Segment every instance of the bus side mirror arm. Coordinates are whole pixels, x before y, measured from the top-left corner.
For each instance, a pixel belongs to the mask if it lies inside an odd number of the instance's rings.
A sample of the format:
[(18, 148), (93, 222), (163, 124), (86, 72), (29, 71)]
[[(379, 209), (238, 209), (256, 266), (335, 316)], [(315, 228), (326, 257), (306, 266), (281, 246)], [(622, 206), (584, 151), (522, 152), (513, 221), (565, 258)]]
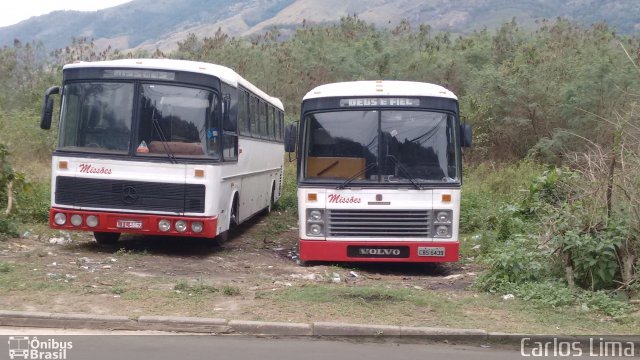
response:
[(53, 86), (46, 90), (45, 93), (44, 99), (41, 110), (41, 118), (40, 127), (45, 130), (49, 130), (51, 126), (53, 111), (53, 104), (54, 106), (53, 98), (49, 96), (55, 94), (60, 94), (60, 86)]
[(292, 152), (296, 152), (297, 132), (297, 125), (295, 124), (290, 124), (286, 126), (285, 131), (285, 135), (284, 142), (285, 152), (292, 153)]
[(465, 123), (460, 125), (461, 139), (462, 147), (471, 147), (472, 145), (472, 126), (468, 124)]

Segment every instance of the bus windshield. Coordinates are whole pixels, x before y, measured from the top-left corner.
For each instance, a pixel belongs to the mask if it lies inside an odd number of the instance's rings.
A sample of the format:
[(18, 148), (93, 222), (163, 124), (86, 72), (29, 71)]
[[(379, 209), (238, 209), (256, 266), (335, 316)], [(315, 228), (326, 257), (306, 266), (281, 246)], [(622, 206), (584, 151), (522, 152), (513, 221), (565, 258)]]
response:
[[(218, 144), (219, 138), (216, 113), (218, 99), (214, 92), (201, 89), (160, 84), (140, 84), (137, 91), (133, 82), (78, 82), (68, 84), (64, 87), (59, 146), (59, 150), (117, 154), (128, 154), (132, 152), (137, 156), (157, 156), (209, 158), (219, 158)], [(134, 118), (134, 104), (137, 100), (139, 105), (137, 111), (139, 118)], [(132, 129), (138, 129), (136, 134), (132, 135)]]
[(314, 113), (306, 116), (305, 153), (306, 162), (303, 177), (308, 180), (314, 180), (342, 182), (346, 180), (353, 184), (390, 183), (408, 183), (459, 182), (456, 145), (455, 118), (451, 114), (439, 112), (391, 109), (389, 110), (344, 111)]
[(59, 142), (58, 149), (63, 150), (93, 152), (120, 153), (125, 154), (129, 152), (132, 124), (134, 93), (134, 83), (87, 82), (85, 83), (72, 83), (65, 86), (63, 91), (64, 97), (62, 108)]
[(176, 156), (199, 157), (219, 157), (217, 142), (219, 141), (218, 130), (216, 126), (215, 112), (217, 100), (213, 92), (200, 89), (166, 85), (148, 84), (143, 84), (140, 96), (140, 123), (136, 146), (136, 155), (151, 156), (162, 155), (168, 152)]

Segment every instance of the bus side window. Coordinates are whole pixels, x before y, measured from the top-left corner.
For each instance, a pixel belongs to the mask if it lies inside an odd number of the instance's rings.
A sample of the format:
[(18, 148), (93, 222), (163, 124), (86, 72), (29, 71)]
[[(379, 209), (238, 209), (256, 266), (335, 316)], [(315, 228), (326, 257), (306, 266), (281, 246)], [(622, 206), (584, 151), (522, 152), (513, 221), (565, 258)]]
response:
[(221, 121), (218, 115), (220, 104), (220, 102), (217, 95), (213, 95), (211, 102), (211, 109), (210, 120), (209, 126), (206, 132), (207, 150), (208, 154), (218, 158), (219, 155), (219, 129), (218, 127)]
[(282, 141), (283, 140), (284, 126), (284, 117), (283, 112), (279, 112), (279, 116), (278, 117), (279, 121), (278, 134), (277, 133), (278, 140)]
[(275, 140), (276, 138), (276, 132), (277, 126), (276, 128), (277, 121), (275, 115), (275, 110), (273, 106), (269, 106), (269, 123), (270, 127), (269, 138), (271, 140)]
[(238, 111), (239, 133), (242, 135), (250, 135), (249, 124), (249, 116), (248, 112), (249, 108), (249, 96), (246, 91), (238, 90), (239, 97), (238, 102)]
[(251, 96), (250, 99), (250, 109), (249, 113), (250, 123), (250, 130), (252, 137), (259, 138), (258, 123), (258, 116), (259, 118), (258, 109), (258, 100), (255, 96)]
[(223, 130), (222, 148), (223, 146), (223, 161), (233, 161), (237, 160), (237, 124), (237, 117), (233, 101), (230, 94), (223, 95), (222, 108)]
[(260, 138), (266, 139), (267, 137), (268, 132), (267, 125), (267, 116), (266, 105), (267, 104), (262, 101), (260, 101), (259, 106), (259, 130)]

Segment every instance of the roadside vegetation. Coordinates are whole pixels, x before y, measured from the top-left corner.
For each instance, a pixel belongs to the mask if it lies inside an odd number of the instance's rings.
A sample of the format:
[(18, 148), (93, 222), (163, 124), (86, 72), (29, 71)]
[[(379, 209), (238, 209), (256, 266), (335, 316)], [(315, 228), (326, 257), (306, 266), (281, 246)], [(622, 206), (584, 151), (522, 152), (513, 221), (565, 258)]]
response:
[[(283, 98), (288, 121), (296, 121), (302, 96), (312, 87), (328, 82), (367, 79), (392, 79), (434, 82), (457, 93), (465, 120), (474, 126), (474, 147), (464, 154), (465, 167), (461, 217), (463, 264), (474, 264), (483, 270), (473, 285), (484, 299), (513, 298), (542, 313), (575, 313), (581, 320), (593, 313), (622, 325), (637, 322), (640, 285), (640, 123), (638, 103), (640, 96), (640, 37), (620, 37), (604, 23), (582, 28), (564, 19), (541, 22), (535, 31), (524, 31), (513, 20), (495, 31), (480, 30), (464, 36), (433, 32), (427, 24), (416, 26), (405, 21), (393, 30), (379, 30), (351, 16), (334, 25), (305, 25), (285, 40), (275, 27), (260, 37), (233, 39), (220, 31), (207, 38), (188, 37), (174, 53), (126, 53), (109, 49), (100, 53), (89, 39), (74, 39), (68, 47), (47, 55), (39, 44), (24, 44), (16, 40), (13, 46), (0, 49), (0, 211), (0, 233), (3, 239), (17, 236), (29, 225), (46, 223), (49, 203), (49, 158), (57, 131), (44, 132), (38, 129), (41, 94), (50, 85), (61, 82), (61, 65), (76, 60), (97, 60), (127, 57), (164, 57), (205, 61), (229, 66), (267, 92)], [(434, 306), (434, 301), (413, 290), (348, 289), (326, 286), (293, 288), (285, 292), (257, 294), (267, 300), (331, 303), (332, 299), (345, 298), (374, 305), (380, 302)], [(296, 226), (295, 170), (291, 163), (286, 172), (285, 193), (261, 230), (265, 243)], [(241, 289), (178, 282), (173, 291), (201, 294), (241, 295)], [(15, 273), (12, 265), (0, 261), (0, 276)], [(127, 295), (126, 285), (114, 284), (111, 293)], [(19, 285), (3, 282), (12, 289)]]

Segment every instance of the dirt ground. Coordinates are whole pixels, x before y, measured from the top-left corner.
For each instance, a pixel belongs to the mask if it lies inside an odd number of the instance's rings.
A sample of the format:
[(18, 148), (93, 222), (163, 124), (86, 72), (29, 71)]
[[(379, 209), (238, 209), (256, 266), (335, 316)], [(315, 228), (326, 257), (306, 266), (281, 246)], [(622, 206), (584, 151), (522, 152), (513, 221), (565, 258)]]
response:
[[(300, 266), (297, 261), (297, 229), (293, 228), (268, 240), (259, 229), (266, 226), (265, 217), (258, 217), (231, 234), (229, 241), (219, 246), (211, 245), (199, 239), (124, 235), (117, 244), (109, 245), (100, 245), (94, 242), (91, 234), (79, 232), (61, 233), (50, 236), (27, 233), (20, 238), (10, 239), (0, 245), (0, 261), (9, 262), (32, 272), (34, 277), (92, 289), (117, 286), (129, 282), (136, 284), (140, 280), (157, 288), (173, 289), (180, 281), (217, 287), (224, 286), (235, 286), (242, 295), (276, 287), (290, 287), (295, 284), (324, 283), (356, 283), (360, 285), (383, 282), (400, 283), (405, 287), (419, 289), (436, 289), (463, 290), (469, 286), (475, 275), (468, 267), (457, 264), (432, 264), (418, 265), (402, 264), (378, 265), (314, 263), (309, 266)], [(53, 306), (40, 307), (17, 299), (8, 303), (6, 297), (0, 302), (17, 309), (32, 310), (67, 311), (77, 309), (74, 303), (63, 298), (57, 299)], [(121, 308), (110, 299), (102, 299), (98, 296), (91, 302), (100, 313), (111, 313)], [(99, 295), (99, 289), (92, 292)]]
[[(43, 236), (43, 231), (25, 231), (22, 237), (0, 241), (0, 262), (10, 265), (0, 270), (0, 309), (11, 310), (85, 313), (133, 316), (148, 315), (200, 316), (233, 319), (304, 322), (317, 321), (337, 321), (357, 323), (483, 328), (496, 331), (543, 331), (553, 325), (561, 332), (575, 332), (602, 322), (602, 318), (593, 318), (579, 328), (572, 324), (576, 321), (552, 321), (547, 317), (520, 311), (514, 303), (500, 302), (498, 296), (476, 293), (470, 288), (480, 269), (471, 262), (444, 264), (338, 264), (324, 263), (301, 267), (297, 262), (297, 228), (286, 226), (287, 230), (271, 235), (272, 217), (259, 217), (232, 233), (228, 242), (220, 246), (212, 246), (198, 239), (125, 236), (115, 245), (97, 245), (89, 233), (51, 233)], [(625, 333), (623, 324), (607, 331)]]

